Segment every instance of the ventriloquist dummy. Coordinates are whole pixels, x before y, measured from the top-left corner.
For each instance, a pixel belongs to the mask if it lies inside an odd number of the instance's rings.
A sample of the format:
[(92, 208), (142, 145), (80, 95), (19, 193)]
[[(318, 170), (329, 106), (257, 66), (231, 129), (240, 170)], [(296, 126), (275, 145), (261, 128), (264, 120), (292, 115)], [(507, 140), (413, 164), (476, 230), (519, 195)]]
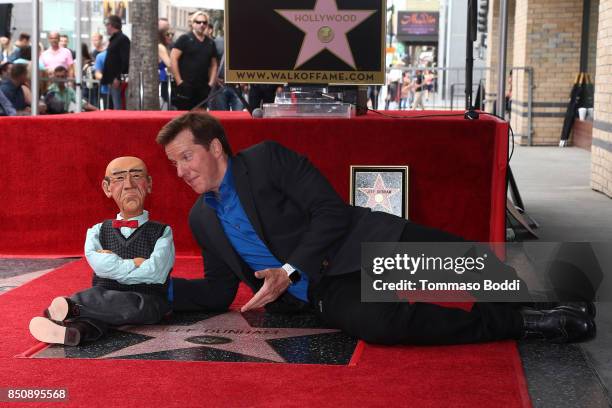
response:
[(115, 219), (96, 224), (87, 231), (84, 250), (86, 258), (93, 271), (92, 287), (68, 297), (56, 297), (44, 313), (46, 317), (34, 317), (28, 325), (31, 333), (38, 341), (75, 346), (83, 342), (94, 341), (105, 335), (110, 326), (156, 324), (172, 310), (169, 297), (170, 273), (176, 258), (171, 228), (165, 224), (150, 220), (148, 211), (144, 210), (145, 197), (151, 192), (152, 180), (143, 161), (136, 157), (119, 157), (109, 162), (101, 187), (108, 198), (113, 198), (120, 210)]

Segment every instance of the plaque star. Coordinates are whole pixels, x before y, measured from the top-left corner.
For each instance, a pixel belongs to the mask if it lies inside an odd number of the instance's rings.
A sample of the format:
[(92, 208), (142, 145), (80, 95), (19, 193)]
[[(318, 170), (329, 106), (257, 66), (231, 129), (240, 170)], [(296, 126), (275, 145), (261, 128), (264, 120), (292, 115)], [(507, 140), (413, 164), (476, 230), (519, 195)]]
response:
[(329, 51), (354, 69), (356, 68), (352, 52), (346, 34), (376, 12), (376, 10), (338, 10), (336, 0), (317, 0), (314, 9), (298, 10), (274, 10), (305, 33), (301, 48), (294, 69), (300, 66), (325, 49)]
[(386, 210), (391, 211), (391, 204), (389, 198), (401, 190), (398, 188), (387, 188), (381, 176), (382, 175), (378, 174), (373, 188), (358, 188), (358, 190), (362, 192), (368, 196), (368, 201), (365, 207), (373, 208), (377, 205), (379, 205), (386, 209)]
[[(121, 328), (122, 331), (148, 336), (153, 338), (113, 352), (102, 357), (107, 358), (123, 357), (133, 355), (198, 347), (203, 346), (231, 352), (275, 362), (287, 362), (269, 344), (266, 340), (339, 332), (339, 330), (331, 329), (272, 328), (267, 328), (252, 327), (244, 317), (239, 312), (232, 311), (186, 326), (172, 326), (152, 325)], [(196, 339), (221, 339), (226, 342), (197, 342)]]

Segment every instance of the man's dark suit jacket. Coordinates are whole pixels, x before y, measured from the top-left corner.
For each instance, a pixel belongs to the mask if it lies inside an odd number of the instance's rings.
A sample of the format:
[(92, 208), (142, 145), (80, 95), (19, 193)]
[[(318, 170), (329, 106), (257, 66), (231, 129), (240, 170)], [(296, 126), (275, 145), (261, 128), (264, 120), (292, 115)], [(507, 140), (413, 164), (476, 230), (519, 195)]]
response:
[(101, 84), (110, 84), (116, 79), (121, 79), (121, 74), (127, 74), (129, 69), (130, 39), (120, 31), (112, 35), (109, 41), (105, 63), (103, 69), (103, 76), (101, 80)]
[[(236, 189), (241, 203), (258, 236), (281, 263), (289, 263), (307, 275), (311, 285), (316, 285), (322, 277), (338, 275), (359, 271), (361, 258), (361, 242), (398, 241), (406, 224), (406, 220), (381, 212), (373, 212), (369, 209), (347, 205), (338, 195), (330, 184), (306, 158), (273, 141), (267, 141), (248, 148), (232, 158), (232, 168)], [(240, 281), (244, 282), (254, 291), (258, 290), (264, 281), (254, 277), (254, 272), (236, 253), (222, 228), (214, 210), (207, 205), (202, 194), (191, 209), (189, 220), (193, 235), (201, 248), (204, 261), (205, 279), (187, 281), (175, 278), (174, 286), (175, 310), (205, 309), (214, 310), (225, 310), (233, 301)]]

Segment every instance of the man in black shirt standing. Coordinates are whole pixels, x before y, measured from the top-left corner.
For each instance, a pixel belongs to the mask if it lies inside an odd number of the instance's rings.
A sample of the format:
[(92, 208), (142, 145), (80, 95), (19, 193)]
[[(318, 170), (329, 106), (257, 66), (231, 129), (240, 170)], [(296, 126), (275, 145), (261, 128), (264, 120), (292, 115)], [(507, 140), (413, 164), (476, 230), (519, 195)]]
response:
[(177, 87), (174, 104), (180, 110), (189, 110), (207, 98), (211, 89), (214, 85), (217, 74), (218, 61), (217, 52), (213, 40), (205, 35), (210, 20), (208, 14), (198, 11), (192, 15), (192, 32), (182, 35), (175, 43), (170, 55), (171, 61), (171, 68)]
[(115, 15), (109, 15), (105, 22), (108, 35), (110, 36), (101, 82), (104, 85), (110, 85), (109, 89), (113, 104), (113, 109), (121, 109), (122, 75), (128, 73), (129, 67), (130, 39), (121, 31), (122, 25), (121, 19)]

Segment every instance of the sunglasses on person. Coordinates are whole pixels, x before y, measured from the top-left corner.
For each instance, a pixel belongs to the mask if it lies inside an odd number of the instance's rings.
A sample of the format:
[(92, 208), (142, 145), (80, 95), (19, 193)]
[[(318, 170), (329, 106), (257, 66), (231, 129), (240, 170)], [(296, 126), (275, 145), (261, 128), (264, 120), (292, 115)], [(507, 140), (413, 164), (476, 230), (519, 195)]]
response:
[(208, 21), (199, 20), (195, 20), (194, 23), (195, 24), (201, 24), (208, 25)]
[(167, 38), (168, 37), (173, 37), (174, 35), (174, 33), (173, 32), (169, 32), (165, 34)]

